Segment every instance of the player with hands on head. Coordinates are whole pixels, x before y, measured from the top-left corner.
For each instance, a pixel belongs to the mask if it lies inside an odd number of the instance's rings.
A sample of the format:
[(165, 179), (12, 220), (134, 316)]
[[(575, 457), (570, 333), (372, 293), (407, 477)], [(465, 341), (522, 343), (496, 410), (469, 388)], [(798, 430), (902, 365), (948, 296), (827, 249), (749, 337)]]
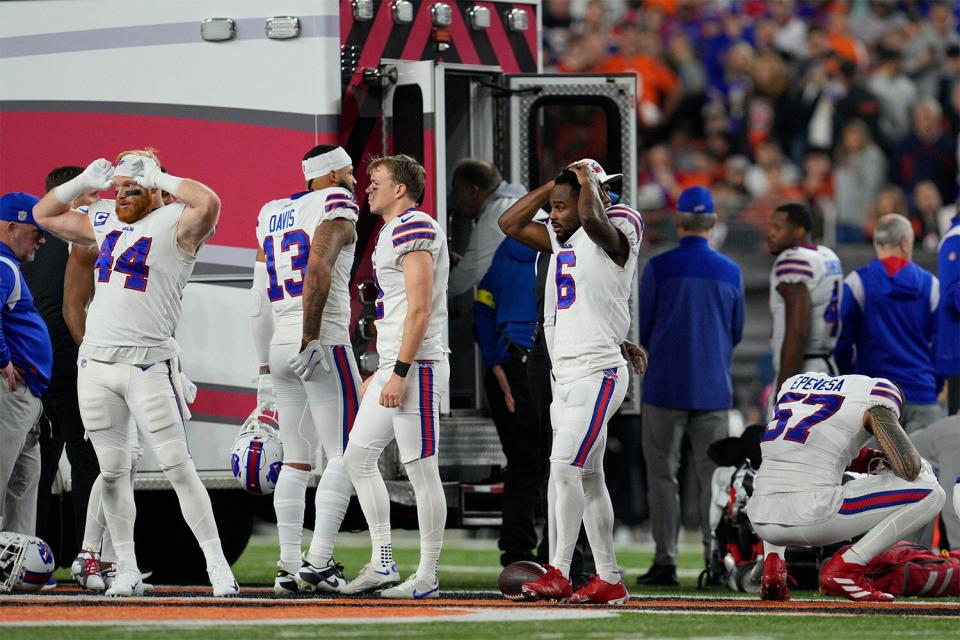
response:
[[(371, 213), (384, 219), (372, 256), (375, 283), (379, 292), (376, 302), (377, 350), (381, 366), (364, 384), (360, 409), (344, 459), (370, 531), (372, 546), (371, 560), (342, 593), (378, 592), (383, 598), (420, 599), (440, 597), (437, 570), (446, 519), (446, 503), (439, 472), (438, 453), (440, 402), (449, 389), (448, 349), (444, 335), (447, 319), (446, 289), (450, 265), (444, 233), (435, 220), (415, 207), (425, 189), (426, 175), (422, 165), (407, 155), (396, 155), (376, 159), (369, 165), (370, 183), (367, 193)], [(420, 561), (416, 573), (402, 583), (392, 553), (389, 495), (377, 464), (382, 450), (396, 439), (400, 458), (415, 492), (420, 538)]]
[[(358, 411), (360, 379), (349, 337), (350, 306), (349, 283), (354, 257), (358, 208), (354, 199), (355, 180), (352, 160), (342, 147), (318, 144), (304, 155), (301, 165), (307, 190), (266, 203), (258, 216), (257, 235), (260, 247), (254, 273), (254, 338), (261, 365), (260, 401), (268, 401), (265, 381), (271, 378), (283, 447), (283, 471), (279, 474), (273, 499), (280, 541), (280, 559), (273, 591), (285, 596), (303, 591), (338, 592), (347, 582), (331, 553), (353, 489), (341, 459)], [(317, 455), (321, 450), (326, 461), (315, 495), (316, 519), (309, 551), (301, 558), (306, 489)]]
[[(184, 426), (183, 384), (176, 366), (178, 347), (172, 336), (182, 313), (181, 297), (203, 243), (212, 235), (220, 213), (220, 200), (210, 188), (200, 182), (163, 173), (152, 148), (119, 153), (116, 168), (104, 159), (95, 160), (77, 177), (46, 194), (34, 210), (39, 224), (63, 239), (84, 246), (97, 245), (96, 293), (88, 311), (85, 333), (79, 351), (78, 393), (84, 426), (96, 450), (103, 479), (103, 509), (118, 561), (118, 571), (108, 595), (127, 596), (143, 594), (143, 587), (134, 549), (133, 528), (136, 510), (130, 481), (132, 445), (129, 426), (131, 415), (141, 427), (165, 475), (177, 493), (182, 513), (203, 551), (214, 596), (236, 595), (240, 591), (222, 549), (210, 500), (188, 451)], [(117, 200), (98, 200), (85, 213), (70, 208), (70, 203), (85, 190), (106, 188), (113, 184)], [(164, 205), (162, 191), (174, 195), (178, 201)]]
[[(499, 219), (502, 230), (508, 235), (540, 251), (553, 254), (548, 281), (550, 307), (555, 303), (555, 318), (550, 349), (556, 383), (551, 411), (554, 434), (551, 456), (551, 480), (556, 487), (557, 548), (551, 565), (540, 579), (523, 585), (524, 592), (539, 599), (567, 599), (576, 603), (621, 603), (629, 599), (616, 561), (613, 539), (613, 510), (604, 480), (603, 461), (606, 444), (606, 423), (621, 405), (626, 392), (627, 363), (621, 351), (630, 323), (629, 296), (644, 225), (639, 213), (624, 204), (611, 205), (607, 183), (612, 180), (594, 160), (583, 160), (564, 170), (558, 177), (524, 196)], [(598, 574), (586, 585), (573, 594), (569, 579), (571, 560), (582, 522), (595, 557)], [(534, 221), (535, 213), (548, 201), (551, 215), (547, 226)]]
[[(859, 602), (884, 602), (893, 600), (893, 595), (875, 589), (863, 573), (867, 562), (937, 516), (946, 497), (926, 461), (922, 460), (900, 424), (903, 408), (903, 392), (888, 380), (858, 375), (832, 376), (828, 373), (810, 372), (788, 378), (778, 391), (774, 416), (761, 437), (762, 464), (754, 480), (754, 492), (745, 510), (764, 546), (761, 600), (789, 600), (784, 552), (786, 546), (822, 546), (860, 537), (855, 544), (836, 553), (822, 565), (819, 580), (821, 592)], [(843, 483), (845, 469), (871, 473)], [(881, 451), (862, 449), (871, 438), (876, 438)]]

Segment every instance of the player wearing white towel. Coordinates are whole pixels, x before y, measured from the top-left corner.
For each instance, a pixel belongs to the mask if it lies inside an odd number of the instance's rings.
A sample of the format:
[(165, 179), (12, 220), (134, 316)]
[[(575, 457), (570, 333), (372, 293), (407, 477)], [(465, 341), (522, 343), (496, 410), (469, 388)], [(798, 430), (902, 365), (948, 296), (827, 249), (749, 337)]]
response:
[[(551, 456), (551, 477), (556, 493), (557, 550), (543, 578), (522, 586), (527, 594), (542, 599), (567, 599), (576, 603), (623, 603), (629, 598), (620, 575), (613, 544), (613, 512), (603, 472), (607, 420), (618, 410), (627, 390), (627, 365), (620, 351), (630, 324), (629, 300), (643, 228), (642, 217), (626, 205), (611, 205), (606, 190), (600, 186), (607, 176), (597, 162), (581, 161), (564, 170), (557, 178), (524, 196), (500, 218), (503, 232), (537, 250), (553, 254), (552, 272), (556, 289), (556, 313), (550, 351), (555, 381), (551, 415), (554, 434)], [(573, 594), (569, 579), (571, 559), (581, 524), (585, 527), (599, 573), (585, 586)], [(547, 198), (550, 205), (550, 223), (547, 227), (532, 220)]]
[[(349, 328), (350, 315), (349, 280), (354, 257), (358, 208), (352, 195), (356, 185), (351, 158), (341, 147), (320, 144), (306, 153), (301, 163), (307, 191), (266, 203), (258, 216), (257, 236), (260, 249), (254, 272), (254, 337), (262, 368), (272, 376), (284, 456), (273, 499), (280, 541), (280, 560), (273, 590), (281, 595), (307, 591), (336, 592), (347, 583), (332, 556), (334, 543), (353, 491), (341, 459), (358, 409), (359, 375), (350, 343)], [(327, 460), (315, 493), (316, 519), (313, 538), (305, 559), (301, 559), (305, 493), (319, 446)]]
[[(864, 567), (871, 559), (936, 516), (945, 501), (945, 493), (898, 423), (904, 406), (901, 391), (886, 379), (854, 375), (833, 377), (826, 373), (810, 372), (790, 377), (779, 390), (774, 419), (768, 424), (761, 441), (762, 463), (754, 482), (754, 491), (746, 510), (756, 532), (764, 542), (764, 567), (761, 585), (762, 600), (789, 600), (786, 567), (782, 556), (786, 545), (818, 546), (840, 542), (864, 534), (853, 546), (829, 559), (820, 570), (820, 589), (824, 594), (840, 596), (859, 602), (893, 600), (892, 595), (876, 590), (864, 575)], [(841, 483), (844, 470), (868, 472), (878, 458), (890, 467)], [(882, 451), (861, 448), (874, 436)]]
[(840, 333), (840, 305), (843, 288), (843, 275), (841, 262), (832, 250), (826, 247), (811, 244), (809, 236), (813, 225), (812, 216), (803, 205), (788, 202), (774, 210), (767, 239), (770, 252), (777, 256), (770, 275), (770, 308), (773, 319), (771, 345), (776, 376), (774, 391), (778, 390), (786, 379), (805, 371), (815, 371), (836, 374), (837, 370), (832, 354)]
[[(439, 405), (449, 386), (448, 349), (444, 333), (447, 317), (446, 295), (449, 261), (444, 233), (434, 219), (414, 207), (423, 193), (426, 177), (423, 167), (410, 156), (398, 155), (377, 159), (369, 165), (370, 184), (367, 190), (370, 211), (384, 220), (372, 256), (377, 295), (376, 305), (377, 350), (381, 368), (364, 382), (360, 408), (343, 461), (354, 485), (371, 534), (372, 548), (371, 562), (341, 592), (354, 593), (377, 591), (385, 598), (420, 599), (440, 597), (437, 569), (446, 518), (446, 504), (438, 468)], [(382, 449), (394, 439), (415, 493), (420, 534), (420, 562), (415, 574), (401, 584), (392, 554), (388, 492), (377, 465)]]
[[(175, 368), (178, 347), (172, 336), (181, 314), (181, 296), (203, 242), (211, 236), (219, 216), (220, 202), (216, 194), (202, 183), (162, 173), (153, 149), (119, 153), (116, 168), (104, 158), (92, 162), (81, 175), (48, 193), (34, 209), (38, 222), (61, 238), (82, 245), (96, 244), (100, 250), (96, 266), (96, 293), (88, 313), (84, 338), (79, 351), (78, 395), (84, 426), (95, 447), (103, 479), (103, 506), (118, 562), (116, 578), (107, 595), (127, 596), (142, 594), (143, 588), (134, 550), (133, 529), (136, 511), (129, 474), (131, 465), (130, 416), (140, 425), (164, 473), (176, 491), (184, 517), (203, 551), (214, 596), (236, 595), (240, 592), (222, 550), (210, 501), (187, 448), (182, 407), (182, 385)], [(101, 200), (91, 205), (87, 214), (71, 209), (69, 203), (88, 188), (102, 190), (114, 185), (117, 200)], [(179, 201), (164, 206), (161, 191), (175, 195)]]

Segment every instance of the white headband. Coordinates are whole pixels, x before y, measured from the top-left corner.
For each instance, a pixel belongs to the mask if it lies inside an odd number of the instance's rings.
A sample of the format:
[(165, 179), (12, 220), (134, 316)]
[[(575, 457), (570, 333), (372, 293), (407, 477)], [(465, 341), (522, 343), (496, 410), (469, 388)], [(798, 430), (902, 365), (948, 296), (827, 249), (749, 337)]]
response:
[(159, 165), (156, 161), (149, 157), (135, 154), (128, 154), (123, 156), (117, 164), (113, 175), (125, 177), (142, 177), (153, 172), (154, 169), (159, 169)]
[(344, 168), (352, 164), (351, 158), (343, 148), (339, 146), (328, 152), (312, 158), (303, 161), (302, 166), (305, 179), (308, 180), (328, 174), (329, 172)]

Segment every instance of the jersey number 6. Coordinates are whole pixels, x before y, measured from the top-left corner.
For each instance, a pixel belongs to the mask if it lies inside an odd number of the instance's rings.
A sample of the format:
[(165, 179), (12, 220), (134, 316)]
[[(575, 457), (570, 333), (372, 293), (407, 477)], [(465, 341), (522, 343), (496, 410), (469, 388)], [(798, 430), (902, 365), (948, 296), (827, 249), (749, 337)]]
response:
[[(768, 427), (762, 435), (761, 442), (776, 440), (786, 430), (784, 440), (802, 444), (806, 442), (809, 430), (814, 426), (828, 419), (839, 411), (844, 400), (843, 396), (831, 394), (805, 394), (793, 392), (788, 392), (782, 396), (777, 404), (774, 418), (777, 422), (772, 428)], [(818, 410), (797, 422), (787, 430), (788, 425), (793, 418), (793, 411), (785, 406), (790, 404), (800, 404), (818, 406)]]
[(576, 300), (576, 285), (572, 274), (568, 273), (564, 273), (564, 268), (572, 268), (576, 266), (576, 254), (572, 251), (564, 251), (558, 253), (556, 257), (557, 266), (556, 271), (557, 301), (557, 309), (564, 309), (570, 308)]

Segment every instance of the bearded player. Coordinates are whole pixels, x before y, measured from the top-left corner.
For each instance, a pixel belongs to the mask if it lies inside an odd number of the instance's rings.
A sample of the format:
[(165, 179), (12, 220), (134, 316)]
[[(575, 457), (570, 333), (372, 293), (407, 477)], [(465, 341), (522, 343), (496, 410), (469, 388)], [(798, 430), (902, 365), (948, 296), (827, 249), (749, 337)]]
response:
[[(616, 560), (613, 539), (613, 510), (604, 479), (603, 460), (606, 443), (606, 424), (625, 398), (627, 383), (627, 364), (620, 351), (630, 324), (629, 298), (644, 225), (640, 215), (629, 206), (611, 204), (602, 183), (608, 177), (597, 162), (584, 160), (563, 171), (557, 178), (524, 196), (500, 218), (503, 232), (537, 250), (554, 254), (550, 269), (555, 282), (556, 312), (550, 350), (555, 381), (551, 414), (554, 433), (550, 462), (556, 497), (557, 547), (552, 563), (540, 580), (522, 585), (525, 594), (540, 599), (568, 599), (575, 603), (623, 603), (629, 599)], [(599, 573), (574, 594), (569, 579), (572, 555), (581, 525), (585, 527)], [(533, 221), (537, 211), (547, 200), (550, 205), (550, 224), (546, 226)]]
[[(368, 202), (371, 212), (383, 220), (372, 257), (378, 296), (376, 302), (377, 351), (381, 365), (376, 373), (365, 381), (360, 408), (343, 462), (351, 478), (370, 531), (372, 546), (371, 562), (341, 592), (346, 593), (379, 592), (380, 597), (415, 600), (440, 597), (437, 568), (446, 518), (446, 504), (438, 467), (439, 407), (449, 387), (448, 350), (444, 333), (447, 316), (446, 294), (449, 264), (445, 235), (435, 220), (415, 207), (424, 191), (426, 176), (423, 167), (410, 156), (398, 155), (375, 159), (369, 166)], [(420, 534), (420, 560), (417, 572), (401, 583), (392, 554), (389, 495), (377, 464), (384, 447), (396, 439), (399, 455), (415, 493)]]
[[(85, 334), (79, 350), (78, 396), (85, 429), (96, 449), (103, 479), (103, 506), (118, 562), (116, 577), (107, 595), (125, 596), (140, 595), (144, 591), (134, 549), (133, 531), (136, 511), (130, 479), (131, 465), (130, 417), (141, 427), (167, 479), (176, 491), (184, 517), (204, 553), (214, 596), (236, 595), (240, 591), (224, 555), (209, 498), (188, 451), (184, 427), (182, 385), (174, 365), (178, 348), (172, 336), (182, 314), (181, 297), (203, 243), (211, 236), (219, 216), (220, 202), (215, 192), (199, 182), (162, 173), (153, 149), (119, 153), (116, 167), (103, 158), (93, 161), (81, 175), (49, 192), (34, 209), (37, 222), (66, 241), (100, 247), (96, 266), (96, 292), (88, 313)], [(113, 185), (117, 200), (100, 200), (90, 206), (87, 214), (70, 208), (69, 202), (88, 189), (104, 190)], [(172, 193), (179, 201), (164, 206), (160, 192)]]
[[(821, 592), (859, 602), (893, 601), (893, 595), (875, 589), (863, 573), (867, 562), (935, 517), (945, 502), (945, 493), (898, 423), (904, 407), (901, 390), (886, 379), (856, 375), (834, 376), (810, 371), (787, 379), (778, 392), (774, 416), (761, 437), (762, 464), (754, 480), (754, 490), (746, 510), (754, 529), (763, 541), (765, 554), (761, 584), (761, 600), (788, 600), (787, 571), (784, 561), (785, 546), (822, 546), (863, 536), (853, 545), (834, 554), (821, 568), (819, 583)], [(843, 483), (844, 469), (856, 472), (875, 471)], [(881, 451), (862, 448), (872, 438), (877, 438)], [(882, 461), (880, 471), (873, 468)]]
[[(341, 459), (358, 409), (360, 380), (349, 338), (350, 303), (348, 286), (353, 263), (358, 209), (352, 194), (356, 186), (351, 158), (340, 146), (320, 145), (308, 151), (301, 162), (307, 190), (263, 205), (258, 218), (257, 235), (260, 248), (254, 272), (255, 309), (253, 327), (262, 372), (271, 374), (277, 407), (284, 458), (273, 498), (280, 540), (280, 561), (273, 591), (281, 595), (307, 591), (337, 592), (347, 583), (331, 554), (352, 493), (352, 486)], [(319, 446), (327, 461), (315, 493), (316, 519), (311, 547), (302, 561), (301, 552), (306, 489)]]

